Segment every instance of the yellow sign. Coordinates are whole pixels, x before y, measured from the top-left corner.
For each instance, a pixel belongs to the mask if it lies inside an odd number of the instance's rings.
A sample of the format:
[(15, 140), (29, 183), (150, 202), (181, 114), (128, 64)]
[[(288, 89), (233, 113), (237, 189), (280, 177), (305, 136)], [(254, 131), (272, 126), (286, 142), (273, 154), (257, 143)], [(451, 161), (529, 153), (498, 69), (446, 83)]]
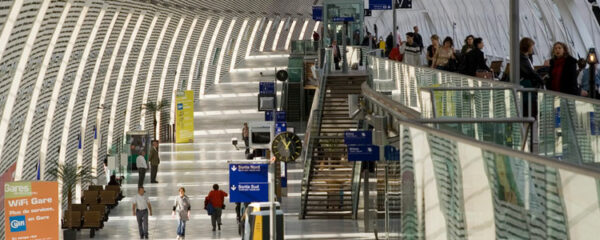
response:
[(176, 143), (189, 143), (193, 142), (194, 138), (194, 91), (178, 91), (176, 98), (176, 127)]

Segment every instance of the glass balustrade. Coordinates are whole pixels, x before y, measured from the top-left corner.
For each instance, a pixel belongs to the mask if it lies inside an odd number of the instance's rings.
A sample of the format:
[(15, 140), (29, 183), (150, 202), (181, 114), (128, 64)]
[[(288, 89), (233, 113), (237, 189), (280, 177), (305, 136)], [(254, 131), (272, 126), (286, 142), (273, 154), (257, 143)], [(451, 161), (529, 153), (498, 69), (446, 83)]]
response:
[(600, 173), (591, 169), (550, 158), (533, 155), (496, 145), (485, 143), (447, 131), (431, 128), (421, 124), (400, 120), (398, 148), (400, 152), (399, 160), (386, 162), (385, 177), (385, 228), (381, 237), (392, 239), (593, 239), (600, 233)]

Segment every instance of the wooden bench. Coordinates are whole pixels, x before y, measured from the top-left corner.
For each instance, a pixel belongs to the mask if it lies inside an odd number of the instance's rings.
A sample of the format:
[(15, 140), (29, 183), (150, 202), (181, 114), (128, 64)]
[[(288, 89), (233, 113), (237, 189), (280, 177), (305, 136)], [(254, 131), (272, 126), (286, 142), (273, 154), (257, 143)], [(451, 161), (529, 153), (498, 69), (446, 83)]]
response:
[(90, 185), (88, 188), (88, 190), (95, 191), (100, 191), (104, 190), (104, 187), (101, 185)]
[(106, 185), (105, 188), (105, 190), (109, 191), (113, 191), (115, 194), (115, 199), (118, 201), (122, 199), (121, 191), (120, 186), (116, 185)]
[(65, 229), (80, 229), (82, 226), (82, 220), (81, 222), (82, 213), (79, 211), (70, 211), (66, 210), (63, 217), (62, 222), (62, 228)]
[(95, 235), (95, 231), (100, 229), (103, 228), (103, 220), (100, 212), (98, 211), (86, 211), (84, 214), (82, 229), (90, 229), (90, 238), (93, 238)]
[(98, 204), (98, 191), (86, 190), (83, 195), (81, 202), (85, 205), (93, 205)]
[(100, 204), (102, 204), (112, 207), (116, 206), (117, 202), (116, 197), (117, 199), (118, 194), (111, 190), (103, 190), (105, 191), (100, 191)]
[(89, 211), (96, 211), (100, 213), (100, 218), (101, 216), (102, 221), (107, 221), (108, 219), (108, 217), (106, 205), (100, 204), (96, 204), (98, 205), (90, 205), (89, 207)]

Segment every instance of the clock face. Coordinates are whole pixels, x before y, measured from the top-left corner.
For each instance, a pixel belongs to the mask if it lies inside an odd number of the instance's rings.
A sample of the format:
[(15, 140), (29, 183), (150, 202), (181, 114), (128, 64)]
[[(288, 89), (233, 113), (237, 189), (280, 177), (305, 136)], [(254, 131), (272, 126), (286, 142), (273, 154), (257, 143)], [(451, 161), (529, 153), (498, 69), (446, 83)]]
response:
[(277, 159), (281, 161), (288, 162), (295, 161), (300, 155), (302, 151), (302, 143), (299, 137), (292, 133), (288, 132), (284, 132), (276, 136), (273, 141), (271, 147), (272, 152)]

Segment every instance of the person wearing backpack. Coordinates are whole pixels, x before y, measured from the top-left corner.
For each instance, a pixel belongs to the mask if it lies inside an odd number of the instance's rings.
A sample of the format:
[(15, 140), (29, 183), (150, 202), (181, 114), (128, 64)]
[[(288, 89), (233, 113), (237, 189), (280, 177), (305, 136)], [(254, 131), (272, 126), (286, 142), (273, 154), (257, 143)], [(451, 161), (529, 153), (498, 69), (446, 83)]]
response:
[(213, 208), (212, 215), (210, 210), (208, 215), (211, 215), (212, 231), (215, 231), (217, 226), (220, 231), (222, 223), (221, 219), (222, 211), (225, 207), (224, 202), (224, 198), (229, 195), (225, 192), (219, 189), (219, 185), (214, 183), (213, 189), (208, 195), (205, 199), (205, 203), (206, 207), (205, 207), (208, 211), (211, 207)]
[(178, 219), (177, 235), (177, 239), (185, 239), (185, 234), (186, 222), (189, 221), (191, 213), (191, 207), (189, 197), (185, 193), (185, 188), (181, 187), (179, 190), (179, 196), (176, 197), (174, 203), (172, 215), (174, 216), (177, 215)]

